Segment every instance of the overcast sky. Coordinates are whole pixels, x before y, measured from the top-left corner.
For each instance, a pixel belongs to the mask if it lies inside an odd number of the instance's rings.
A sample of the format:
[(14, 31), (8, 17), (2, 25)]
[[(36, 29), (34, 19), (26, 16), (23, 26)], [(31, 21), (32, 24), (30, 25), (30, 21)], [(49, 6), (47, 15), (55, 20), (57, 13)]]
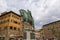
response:
[(25, 10), (29, 9), (32, 13), (33, 19), (34, 17), (35, 25), (36, 29), (40, 29), (42, 26), (42, 25), (55, 21), (60, 19), (60, 0), (0, 0), (0, 13), (6, 11), (10, 11), (11, 10), (17, 13), (18, 15), (19, 13), (19, 9), (25, 9)]

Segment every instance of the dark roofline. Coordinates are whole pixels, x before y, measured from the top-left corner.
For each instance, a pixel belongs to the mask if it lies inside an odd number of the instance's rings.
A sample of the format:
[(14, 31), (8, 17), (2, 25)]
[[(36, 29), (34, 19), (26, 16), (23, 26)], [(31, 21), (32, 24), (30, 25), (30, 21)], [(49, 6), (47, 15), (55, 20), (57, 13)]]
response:
[(19, 15), (16, 13), (12, 11), (10, 11), (4, 14), (0, 15), (0, 17), (10, 13), (12, 13), (20, 17), (22, 16), (20, 15)]
[(44, 26), (51, 24), (58, 22), (60, 22), (60, 20), (56, 21), (43, 25)]

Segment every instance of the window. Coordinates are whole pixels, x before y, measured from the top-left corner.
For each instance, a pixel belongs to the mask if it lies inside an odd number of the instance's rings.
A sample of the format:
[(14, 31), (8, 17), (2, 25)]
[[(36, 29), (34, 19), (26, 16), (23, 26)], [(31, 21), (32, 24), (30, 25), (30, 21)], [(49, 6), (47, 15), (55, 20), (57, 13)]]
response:
[(13, 20), (10, 21), (17, 24), (17, 22)]
[(10, 17), (10, 13), (9, 15), (6, 17)]
[(6, 38), (4, 37), (0, 37), (0, 40), (4, 40)]
[(16, 30), (16, 27), (14, 27), (14, 30)]
[(9, 28), (7, 26), (3, 29), (7, 30)]
[(21, 18), (20, 19), (21, 21)]
[(17, 22), (15, 21), (13, 22), (17, 24)]
[(35, 34), (34, 33), (30, 33), (30, 37), (31, 39), (35, 39)]
[(14, 21), (16, 20), (12, 20), (10, 21), (16, 24), (20, 25), (20, 22)]
[(9, 19), (6, 21), (9, 22)]
[(17, 23), (20, 25), (20, 22)]
[(18, 31), (20, 31), (20, 28), (18, 28)]
[(14, 20), (11, 20), (11, 22), (14, 22)]
[(13, 29), (11, 25), (10, 28), (11, 29)]
[(0, 26), (0, 30), (1, 32), (1, 28)]
[(22, 40), (21, 38), (20, 40)]
[(0, 21), (0, 25), (2, 22), (3, 21)]
[(5, 20), (2, 20), (4, 21), (0, 20), (0, 24), (4, 23), (9, 22), (9, 19)]
[(22, 33), (24, 34), (23, 37), (25, 39), (27, 39), (27, 33), (26, 32)]
[(14, 40), (14, 38), (10, 38), (9, 40)]
[(19, 19), (19, 17), (15, 15), (12, 15), (12, 17)]

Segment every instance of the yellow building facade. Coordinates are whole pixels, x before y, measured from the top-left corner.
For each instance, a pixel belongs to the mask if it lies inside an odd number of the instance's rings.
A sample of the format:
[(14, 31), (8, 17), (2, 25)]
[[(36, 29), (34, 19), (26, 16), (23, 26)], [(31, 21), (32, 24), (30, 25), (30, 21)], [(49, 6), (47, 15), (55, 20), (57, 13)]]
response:
[(9, 12), (5, 12), (0, 15), (0, 40), (23, 40), (23, 34), (22, 30), (23, 32), (22, 27), (23, 27), (22, 24), (23, 19), (22, 21), (22, 16), (19, 15), (11, 11)]

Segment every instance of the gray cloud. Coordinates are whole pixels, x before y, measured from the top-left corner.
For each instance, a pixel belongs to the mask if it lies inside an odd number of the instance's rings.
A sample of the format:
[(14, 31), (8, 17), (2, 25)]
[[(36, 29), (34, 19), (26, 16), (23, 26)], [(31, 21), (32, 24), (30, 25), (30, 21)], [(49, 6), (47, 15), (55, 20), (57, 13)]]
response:
[(7, 8), (7, 4), (5, 0), (0, 0), (0, 12), (2, 12), (6, 10)]
[(4, 11), (8, 10), (6, 11), (11, 10), (12, 10), (17, 13), (19, 14), (19, 11), (18, 10), (22, 8), (23, 9), (27, 10), (27, 9), (31, 10), (32, 14), (34, 18), (35, 24), (36, 29), (43, 27), (41, 26), (43, 25), (50, 22), (57, 20), (59, 20), (60, 18), (60, 14), (59, 16), (60, 12), (60, 0), (13, 0), (15, 1), (9, 0), (1, 0), (0, 3), (0, 8), (1, 12)]

